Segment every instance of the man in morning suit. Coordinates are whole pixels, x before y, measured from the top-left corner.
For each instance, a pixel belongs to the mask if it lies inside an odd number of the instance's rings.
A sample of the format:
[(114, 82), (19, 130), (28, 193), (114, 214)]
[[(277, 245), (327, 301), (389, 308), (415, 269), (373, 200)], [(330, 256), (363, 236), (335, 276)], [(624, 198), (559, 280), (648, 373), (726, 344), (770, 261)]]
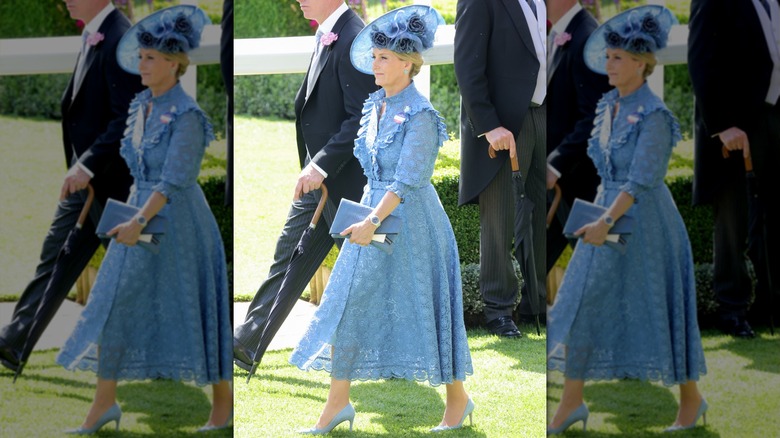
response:
[[(11, 322), (0, 331), (0, 363), (14, 371), (19, 367), (19, 358), (30, 328), (48, 285), (48, 296), (64, 298), (101, 243), (94, 230), (107, 198), (127, 199), (132, 181), (129, 170), (118, 152), (125, 128), (129, 102), (142, 88), (140, 77), (128, 74), (119, 67), (116, 58), (116, 45), (132, 23), (107, 0), (67, 0), (67, 7), (71, 17), (86, 22), (82, 37), (82, 47), (77, 60), (75, 71), (63, 96), (61, 105), (63, 142), (68, 171), (61, 189), (60, 200), (50, 228), (44, 240), (39, 262), (34, 277), (24, 290), (15, 308)], [(57, 269), (66, 272), (59, 284), (48, 284), (57, 256), (69, 233), (75, 226), (79, 214), (86, 201), (86, 187), (89, 182), (95, 188), (95, 198), (88, 218), (70, 256), (57, 262)]]
[[(461, 158), (459, 204), (478, 203), (480, 210), (480, 288), (484, 303), (487, 326), (492, 333), (507, 337), (522, 336), (511, 317), (519, 289), (512, 264), (512, 242), (519, 217), (514, 212), (523, 200), (514, 197), (510, 156), (517, 156), (524, 187), (524, 196), (535, 205), (532, 220), (534, 233), (532, 241), (536, 263), (536, 273), (524, 273), (527, 282), (537, 281), (541, 304), (545, 298), (545, 166), (546, 128), (545, 105), (546, 83), (546, 12), (544, 2), (537, 0), (459, 0), (457, 4), (454, 50), (454, 67), (462, 98), (461, 117)], [(524, 315), (531, 313), (524, 298), (519, 312)], [(519, 253), (519, 239), (515, 239), (515, 255)], [(496, 158), (490, 158), (489, 148), (495, 152)]]
[[(347, 198), (359, 202), (366, 180), (358, 161), (353, 155), (354, 140), (357, 136), (364, 101), (377, 87), (372, 76), (358, 72), (351, 64), (349, 53), (352, 42), (365, 23), (341, 0), (298, 0), (305, 18), (315, 20), (319, 25), (316, 37), (317, 46), (308, 71), (295, 99), (296, 128), (299, 158), (302, 169), (294, 191), (294, 199), (283, 230), (277, 242), (274, 258), (268, 277), (261, 285), (250, 306), (244, 323), (234, 330), (234, 359), (238, 366), (249, 370), (254, 361), (259, 362), (268, 345), (312, 277), (334, 244), (329, 229), (341, 198)], [(328, 200), (323, 215), (324, 223), (317, 227), (295, 266), (297, 271), (288, 276), (284, 291), (279, 290), (293, 251), (310, 222), (321, 196), (320, 186), (324, 182), (328, 189)], [(285, 310), (279, 318), (269, 318), (271, 308), (276, 305)], [(331, 38), (320, 39), (322, 34), (330, 36), (329, 31), (338, 38), (327, 44)]]
[(549, 273), (569, 241), (562, 233), (567, 217), (566, 213), (576, 198), (592, 201), (595, 197), (600, 180), (595, 168), (587, 153), (588, 140), (592, 131), (596, 105), (603, 94), (610, 89), (607, 76), (595, 73), (585, 65), (583, 51), (585, 43), (590, 35), (598, 26), (596, 19), (575, 0), (548, 0), (548, 18), (553, 25), (548, 37), (548, 96), (549, 110), (554, 116), (547, 121), (547, 189), (551, 190), (557, 182), (563, 194), (561, 206), (546, 233), (546, 268)]
[[(745, 253), (751, 258), (759, 280), (756, 290), (756, 308), (769, 312), (774, 310), (758, 303), (768, 295), (767, 274), (780, 272), (777, 254), (780, 244), (778, 240), (777, 189), (780, 185), (780, 109), (777, 104), (780, 93), (780, 11), (777, 0), (725, 0), (719, 1), (693, 0), (691, 4), (688, 46), (688, 64), (695, 95), (695, 143), (693, 195), (695, 204), (712, 204), (714, 214), (714, 289), (719, 306), (720, 328), (726, 333), (739, 337), (751, 338), (755, 335), (746, 318), (751, 296), (751, 283), (746, 266)], [(759, 198), (750, 203), (747, 196), (744, 163), (745, 156), (751, 156), (755, 174), (763, 190)], [(771, 256), (767, 264), (764, 245)], [(777, 290), (777, 280), (771, 286)]]

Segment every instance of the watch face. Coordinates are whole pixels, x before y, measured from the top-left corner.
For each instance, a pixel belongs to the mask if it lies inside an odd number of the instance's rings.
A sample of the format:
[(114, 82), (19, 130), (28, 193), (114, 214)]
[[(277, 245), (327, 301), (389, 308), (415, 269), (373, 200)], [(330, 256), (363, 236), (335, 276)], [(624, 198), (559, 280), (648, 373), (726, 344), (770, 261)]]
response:
[(136, 217), (136, 219), (137, 223), (141, 225), (146, 225), (147, 221), (145, 217), (140, 215)]
[(604, 219), (604, 222), (608, 225), (612, 226), (614, 222), (614, 219), (612, 217), (608, 216), (607, 215)]
[(373, 215), (369, 217), (369, 218), (372, 224), (376, 225), (374, 226), (379, 226), (381, 222), (380, 223), (380, 219), (376, 216)]

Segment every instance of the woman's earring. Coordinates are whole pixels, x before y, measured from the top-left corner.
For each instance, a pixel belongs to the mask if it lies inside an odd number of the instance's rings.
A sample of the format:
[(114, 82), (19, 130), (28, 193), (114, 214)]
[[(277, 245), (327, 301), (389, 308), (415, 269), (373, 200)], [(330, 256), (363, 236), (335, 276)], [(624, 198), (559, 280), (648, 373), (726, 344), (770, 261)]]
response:
[(409, 70), (408, 69), (404, 69), (403, 71), (405, 75), (408, 75), (409, 74)]

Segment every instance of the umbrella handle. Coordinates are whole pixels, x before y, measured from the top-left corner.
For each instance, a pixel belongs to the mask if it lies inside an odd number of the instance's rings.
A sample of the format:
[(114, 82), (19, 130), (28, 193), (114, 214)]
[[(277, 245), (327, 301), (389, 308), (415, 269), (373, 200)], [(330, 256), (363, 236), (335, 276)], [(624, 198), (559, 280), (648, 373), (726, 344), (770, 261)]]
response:
[(88, 215), (95, 196), (94, 190), (91, 184), (87, 184), (86, 189), (88, 192), (87, 198), (78, 219), (76, 226), (77, 229), (81, 229), (86, 220)]
[[(521, 170), (519, 169), (519, 165), (516, 155), (515, 157), (511, 157), (511, 161), (512, 171), (515, 172)], [(492, 147), (488, 146), (488, 153), (490, 158), (492, 159), (496, 158), (496, 154)]]
[(310, 228), (314, 229), (316, 226), (321, 216), (323, 210), (327, 201), (328, 195), (328, 191), (326, 185), (323, 183), (321, 186), (322, 195), (311, 221)]
[(549, 228), (555, 216), (555, 214), (560, 204), (562, 196), (562, 191), (559, 185), (556, 183), (554, 187), (555, 194), (550, 209), (547, 214), (546, 221), (546, 227)]
[[(749, 156), (744, 158), (744, 167), (746, 172), (751, 172), (753, 171), (753, 167), (752, 160), (751, 156)], [(724, 145), (722, 148), (722, 152), (723, 158), (729, 158), (730, 154), (730, 152)]]

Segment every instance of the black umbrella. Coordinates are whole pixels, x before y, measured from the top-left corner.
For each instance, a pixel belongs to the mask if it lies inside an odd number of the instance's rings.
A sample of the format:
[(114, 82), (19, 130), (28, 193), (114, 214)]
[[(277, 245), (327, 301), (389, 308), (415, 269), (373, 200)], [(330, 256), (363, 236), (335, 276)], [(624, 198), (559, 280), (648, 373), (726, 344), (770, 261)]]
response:
[(265, 351), (287, 316), (292, 310), (298, 298), (295, 294), (285, 293), (285, 288), (293, 287), (297, 290), (298, 286), (292, 283), (300, 282), (301, 257), (304, 253), (320, 218), (328, 197), (327, 187), (322, 183), (321, 188), (321, 198), (316, 209), (309, 226), (303, 233), (291, 257), (274, 302), (272, 306), (257, 349), (254, 354), (252, 367), (247, 378), (247, 384), (255, 372)]
[(772, 296), (774, 292), (772, 278), (772, 273), (769, 262), (769, 254), (767, 242), (767, 219), (764, 205), (759, 200), (761, 193), (761, 188), (760, 183), (753, 170), (752, 160), (750, 156), (744, 158), (744, 164), (746, 175), (746, 184), (749, 202), (749, 207), (754, 213), (753, 217), (760, 218), (761, 227), (761, 231), (763, 238), (761, 242), (760, 249), (763, 253), (763, 269), (756, 269), (757, 276), (763, 270), (768, 291), (767, 300), (767, 306), (769, 310), (769, 321), (771, 334), (774, 335)]
[(540, 335), (540, 324), (539, 320), (540, 306), (539, 294), (542, 286), (537, 282), (533, 240), (534, 232), (532, 222), (534, 203), (525, 195), (524, 186), (522, 180), (523, 176), (520, 171), (517, 157), (511, 157), (513, 186), (516, 202), (520, 204), (516, 210), (515, 227), (515, 239), (516, 257), (521, 269), (526, 295), (529, 300), (530, 308), (536, 319), (537, 334)]
[(88, 183), (87, 187), (88, 195), (75, 227), (69, 233), (57, 256), (48, 285), (42, 296), (40, 303), (30, 328), (19, 360), (19, 364), (14, 379), (14, 383), (21, 374), (35, 346), (66, 297), (68, 293), (61, 293), (62, 288), (52, 287), (52, 285), (61, 283), (63, 277), (71, 270), (74, 257), (73, 251), (82, 232), (82, 228), (88, 216), (94, 197), (94, 189)]

